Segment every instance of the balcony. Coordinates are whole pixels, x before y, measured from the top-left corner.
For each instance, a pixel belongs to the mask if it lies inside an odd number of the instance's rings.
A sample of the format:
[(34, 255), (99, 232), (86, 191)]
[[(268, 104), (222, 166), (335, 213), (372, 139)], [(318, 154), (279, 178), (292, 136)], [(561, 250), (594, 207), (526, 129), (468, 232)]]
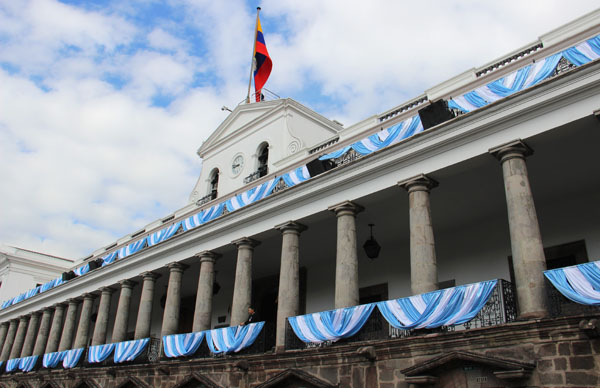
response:
[(256, 171), (244, 178), (244, 183), (247, 184), (252, 182), (266, 175), (267, 175), (268, 169), (268, 168), (265, 164), (264, 166), (260, 166)]
[(507, 281), (499, 279), (485, 304), (473, 319), (463, 324), (450, 326), (443, 326), (433, 329), (416, 329), (406, 330), (398, 329), (389, 324), (377, 307), (375, 308), (360, 330), (352, 337), (339, 340), (335, 342), (325, 341), (317, 344), (304, 342), (298, 339), (288, 320), (286, 324), (285, 346), (286, 350), (294, 350), (334, 346), (367, 341), (380, 341), (420, 336), (428, 334), (449, 332), (501, 325), (515, 320), (517, 315), (516, 299), (513, 285)]

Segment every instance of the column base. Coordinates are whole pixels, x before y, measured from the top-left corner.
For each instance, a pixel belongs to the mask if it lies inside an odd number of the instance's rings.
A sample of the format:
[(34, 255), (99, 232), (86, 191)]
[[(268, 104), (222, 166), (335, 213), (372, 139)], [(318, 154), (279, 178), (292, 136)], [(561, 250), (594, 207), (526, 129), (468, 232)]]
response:
[(518, 314), (517, 320), (530, 320), (547, 318), (549, 315), (547, 311), (541, 310), (542, 311), (526, 312), (528, 313)]

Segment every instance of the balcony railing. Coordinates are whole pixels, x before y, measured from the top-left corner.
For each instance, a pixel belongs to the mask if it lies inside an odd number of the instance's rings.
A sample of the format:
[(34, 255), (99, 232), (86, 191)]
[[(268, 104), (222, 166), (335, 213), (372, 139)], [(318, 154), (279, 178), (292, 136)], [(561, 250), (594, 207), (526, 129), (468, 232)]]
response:
[(585, 305), (574, 302), (562, 295), (550, 282), (546, 277), (545, 279), (546, 290), (547, 292), (548, 308), (550, 317), (558, 317), (591, 314), (596, 314), (600, 313), (600, 308), (596, 306)]
[(196, 203), (197, 206), (200, 206), (213, 200), (216, 199), (217, 195), (217, 190), (213, 190), (211, 193), (197, 200)]
[(267, 166), (261, 166), (254, 172), (248, 176), (244, 178), (244, 183), (247, 184), (252, 182), (266, 175), (267, 175)]
[(319, 344), (306, 344), (297, 337), (288, 321), (286, 325), (286, 339), (285, 346), (286, 350), (333, 346), (350, 343), (376, 340), (397, 339), (434, 333), (439, 333), (464, 330), (475, 328), (495, 326), (514, 321), (517, 315), (516, 301), (514, 287), (509, 281), (499, 280), (486, 304), (472, 320), (464, 324), (453, 326), (444, 326), (433, 329), (420, 329), (404, 330), (393, 327), (383, 317), (378, 308), (374, 309), (364, 326), (352, 337), (340, 340), (336, 342), (327, 341)]

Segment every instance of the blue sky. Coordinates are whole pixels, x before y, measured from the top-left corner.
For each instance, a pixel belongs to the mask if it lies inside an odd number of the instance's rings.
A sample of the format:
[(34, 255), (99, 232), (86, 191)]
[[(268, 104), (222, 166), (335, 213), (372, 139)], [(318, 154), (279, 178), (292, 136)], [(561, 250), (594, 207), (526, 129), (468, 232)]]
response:
[(539, 36), (597, 7), (597, 1), (571, 1), (566, 8), (563, 1), (422, 1), (418, 2), (333, 0), (195, 1), (154, 1), (128, 0), (110, 1), (0, 0), (0, 189), (0, 243), (77, 259), (186, 205), (202, 166), (195, 151), (226, 116), (220, 106), (234, 107), (246, 97), (256, 8), (262, 6), (261, 22), (274, 68), (266, 87), (281, 96), (293, 98), (324, 115), (348, 125), (391, 108), (464, 71), (482, 65), (535, 40)]

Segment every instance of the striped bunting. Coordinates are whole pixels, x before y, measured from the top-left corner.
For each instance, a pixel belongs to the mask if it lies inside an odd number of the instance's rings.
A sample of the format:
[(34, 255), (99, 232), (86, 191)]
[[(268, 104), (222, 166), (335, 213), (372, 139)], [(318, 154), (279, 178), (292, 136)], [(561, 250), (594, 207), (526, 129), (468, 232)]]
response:
[(89, 263), (88, 263), (83, 266), (77, 268), (72, 272), (74, 272), (76, 276), (81, 276), (89, 272), (90, 268)]
[(118, 257), (121, 259), (133, 254), (145, 247), (147, 238), (143, 238), (143, 239), (136, 241), (125, 246), (121, 248), (117, 251), (118, 253)]
[(567, 298), (577, 303), (588, 305), (600, 305), (600, 260), (594, 262), (586, 263), (573, 266), (545, 271), (544, 274), (557, 290)]
[(174, 224), (164, 228), (156, 232), (149, 235), (147, 239), (148, 246), (152, 246), (164, 241), (170, 238), (178, 231), (181, 226), (181, 221)]
[(288, 187), (292, 187), (298, 184), (311, 178), (311, 177), (307, 168), (305, 164), (304, 166), (298, 168), (282, 175), (281, 179), (282, 178)]
[(6, 372), (12, 372), (18, 369), (18, 368), (20, 364), (20, 358), (15, 358), (17, 359), (11, 359), (7, 361), (6, 366)]
[(117, 343), (115, 344), (114, 357), (114, 363), (121, 363), (135, 360), (143, 351), (148, 344), (150, 339), (148, 338), (142, 339), (129, 341)]
[(403, 329), (435, 328), (442, 326), (447, 326), (465, 323), (474, 318), (487, 302), (498, 281), (491, 280), (489, 281), (454, 287), (446, 289), (399, 299), (381, 302), (376, 302), (377, 306), (384, 317), (394, 328)]
[(66, 350), (63, 358), (63, 365), (64, 369), (70, 369), (76, 367), (84, 351), (84, 348), (77, 348), (79, 349)]
[(298, 338), (307, 343), (320, 343), (326, 341), (335, 341), (355, 335), (363, 326), (369, 317), (375, 306), (373, 303), (363, 305), (310, 314), (287, 318), (290, 324)]
[(400, 141), (408, 138), (424, 130), (419, 116), (415, 115), (401, 122), (367, 137), (351, 145), (325, 155), (319, 157), (319, 160), (337, 159), (352, 149), (363, 156), (387, 147)]
[(242, 326), (228, 327), (206, 331), (206, 340), (211, 352), (214, 354), (237, 352), (252, 345), (260, 333), (263, 327), (265, 322), (258, 322)]
[(513, 72), (486, 85), (482, 86), (462, 95), (454, 97), (449, 101), (449, 107), (460, 110), (464, 112), (470, 112), (537, 84), (552, 76), (557, 65), (561, 58), (565, 58), (574, 65), (578, 67), (600, 58), (600, 35), (569, 48), (559, 53), (550, 56), (535, 62)]
[(282, 177), (275, 177), (242, 193), (235, 196), (226, 201), (226, 205), (228, 210), (232, 212), (250, 204), (260, 200), (270, 195), (281, 178)]
[(163, 349), (166, 356), (170, 358), (186, 356), (191, 356), (197, 351), (204, 337), (204, 332), (196, 332), (192, 333), (163, 336)]
[(36, 356), (31, 356), (20, 358), (19, 369), (24, 372), (28, 372), (32, 371), (36, 364), (38, 359), (38, 358), (37, 354)]
[(115, 343), (110, 343), (112, 344), (108, 344), (91, 346), (88, 349), (88, 363), (99, 363), (103, 361), (108, 358), (115, 348)]
[(63, 361), (66, 351), (60, 351), (62, 352), (58, 352), (48, 353), (43, 355), (43, 360), (42, 364), (44, 368), (55, 368), (58, 364), (59, 362)]
[(188, 231), (214, 219), (222, 215), (224, 209), (225, 203), (219, 203), (207, 209), (205, 209), (183, 220), (182, 225), (184, 231)]

